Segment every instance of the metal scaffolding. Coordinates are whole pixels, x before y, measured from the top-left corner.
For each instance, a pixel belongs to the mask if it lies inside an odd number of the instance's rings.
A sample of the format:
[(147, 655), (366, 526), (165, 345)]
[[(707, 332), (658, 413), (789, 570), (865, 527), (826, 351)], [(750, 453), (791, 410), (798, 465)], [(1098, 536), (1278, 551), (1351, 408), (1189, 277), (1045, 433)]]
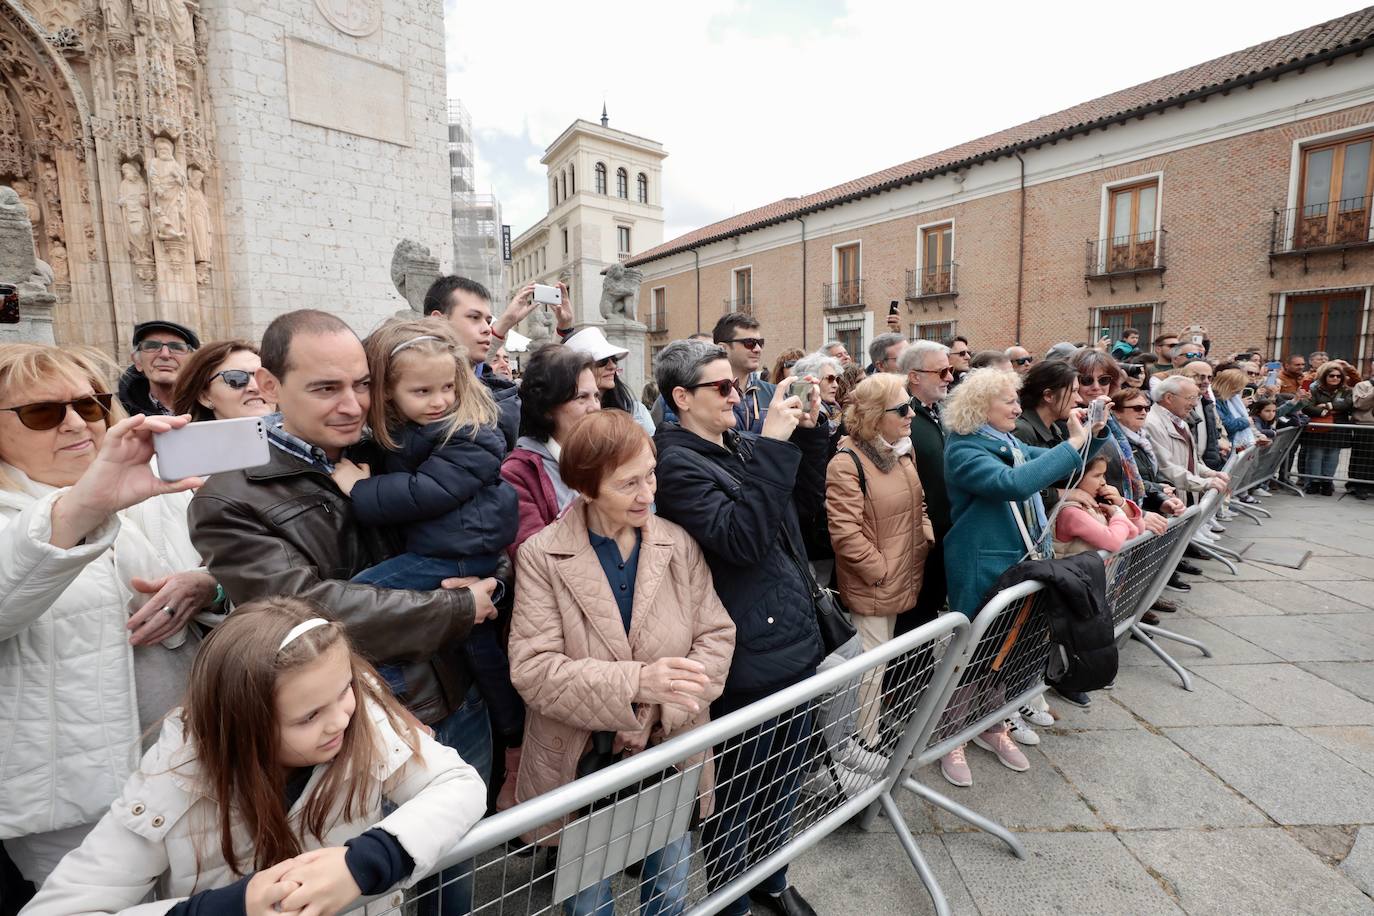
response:
[(501, 248), (501, 206), (492, 194), (477, 194), (474, 173), (474, 139), (471, 116), (459, 99), (450, 99), (448, 113), (448, 151), (450, 163), (451, 198), (454, 252), (454, 272), (482, 283), (492, 292), (492, 304), (499, 311), (505, 304), (504, 266)]

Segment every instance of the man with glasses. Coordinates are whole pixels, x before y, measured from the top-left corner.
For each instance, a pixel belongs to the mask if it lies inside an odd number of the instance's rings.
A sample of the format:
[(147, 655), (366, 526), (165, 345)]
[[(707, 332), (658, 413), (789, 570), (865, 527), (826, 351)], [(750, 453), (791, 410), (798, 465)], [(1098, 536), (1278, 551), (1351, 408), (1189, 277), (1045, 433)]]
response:
[[(738, 430), (761, 433), (777, 384), (761, 380), (759, 374), (765, 340), (756, 319), (744, 313), (731, 312), (719, 319), (713, 329), (712, 336), (713, 342), (724, 349), (735, 385), (740, 393), (740, 398), (734, 407)], [(668, 393), (661, 388), (664, 397), (670, 406), (673, 402)]]
[(1197, 384), (1183, 374), (1164, 379), (1158, 386), (1157, 399), (1147, 415), (1144, 430), (1153, 447), (1160, 475), (1171, 483), (1178, 493), (1189, 493), (1196, 499), (1209, 488), (1224, 491), (1229, 484), (1229, 477), (1225, 473), (1211, 469), (1199, 460), (1196, 444), (1188, 424), (1188, 419), (1201, 398)]
[(951, 391), (961, 382), (964, 375), (969, 371), (972, 352), (967, 339), (961, 336), (955, 336), (945, 343), (950, 366), (953, 372), (953, 377), (948, 389)]
[(1171, 360), (1174, 348), (1178, 346), (1180, 339), (1178, 334), (1165, 333), (1157, 336), (1153, 341), (1153, 350), (1157, 363), (1166, 364)]
[(877, 335), (868, 347), (870, 359), (874, 368), (874, 373), (888, 373), (899, 374), (898, 361), (902, 353), (907, 347), (909, 343), (906, 337), (899, 333), (889, 332)]
[(198, 337), (191, 329), (171, 321), (157, 319), (137, 324), (133, 332), (131, 363), (118, 382), (118, 398), (128, 414), (167, 415), (171, 413), (175, 384), (183, 363), (201, 345)]
[(1220, 471), (1231, 451), (1231, 445), (1219, 418), (1210, 385), (1214, 372), (1210, 364), (1204, 361), (1197, 360), (1186, 364), (1180, 374), (1193, 381), (1199, 391), (1199, 400), (1192, 411), (1188, 421), (1202, 461), (1209, 468)]
[(898, 368), (906, 377), (906, 391), (911, 395), (914, 411), (910, 436), (918, 473), (925, 493), (927, 515), (931, 522), (934, 538), (924, 569), (924, 577), (914, 610), (898, 616), (896, 628), (898, 634), (907, 632), (934, 618), (944, 606), (947, 593), (942, 543), (951, 526), (950, 506), (944, 480), (944, 459), (945, 439), (939, 416), (939, 405), (948, 395), (954, 375), (948, 348), (934, 341), (918, 340), (907, 347), (898, 361)]
[(1034, 357), (1024, 348), (1018, 345), (1014, 345), (1005, 351), (1005, 356), (1010, 362), (1014, 370), (1020, 375), (1024, 377), (1034, 362)]
[(838, 340), (831, 340), (824, 343), (820, 349), (821, 352), (839, 361), (841, 369), (848, 367), (853, 360), (842, 342)]

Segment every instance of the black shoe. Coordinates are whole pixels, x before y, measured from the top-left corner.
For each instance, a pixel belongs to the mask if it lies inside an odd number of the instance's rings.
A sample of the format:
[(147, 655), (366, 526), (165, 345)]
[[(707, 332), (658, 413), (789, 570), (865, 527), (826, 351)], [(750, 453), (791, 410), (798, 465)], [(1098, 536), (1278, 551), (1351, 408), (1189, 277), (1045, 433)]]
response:
[(1346, 491), (1353, 497), (1360, 501), (1365, 501), (1369, 498), (1369, 494), (1362, 489), (1355, 489)]
[(1166, 599), (1160, 598), (1155, 601), (1151, 606), (1151, 610), (1166, 613), (1175, 613), (1178, 609), (1178, 605), (1173, 602)]
[(1185, 549), (1183, 557), (1196, 560), (1206, 560), (1211, 558), (1194, 545), (1190, 544)]
[(1087, 708), (1091, 706), (1092, 702), (1091, 697), (1085, 693), (1068, 690), (1062, 690), (1057, 685), (1051, 684), (1050, 687), (1054, 692), (1059, 697), (1070, 704), (1082, 708)]
[(755, 888), (749, 892), (750, 900), (760, 905), (769, 912), (783, 916), (817, 916), (816, 912), (794, 887), (789, 886), (777, 896)]
[(1335, 496), (1334, 485), (1332, 482), (1327, 482), (1322, 485), (1322, 495), (1329, 496)]
[(1191, 585), (1180, 577), (1176, 572), (1169, 580), (1168, 587), (1174, 590), (1179, 591), (1186, 592), (1191, 590)]
[(1192, 575), (1202, 575), (1203, 571), (1201, 568), (1186, 560), (1180, 560), (1176, 567), (1176, 572)]

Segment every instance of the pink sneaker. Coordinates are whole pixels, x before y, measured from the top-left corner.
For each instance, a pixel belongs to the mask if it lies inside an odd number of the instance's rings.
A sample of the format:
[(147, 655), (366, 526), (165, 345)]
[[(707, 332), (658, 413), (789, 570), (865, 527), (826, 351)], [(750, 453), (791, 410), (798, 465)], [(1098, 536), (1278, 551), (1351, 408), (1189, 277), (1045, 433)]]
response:
[(960, 787), (968, 787), (972, 785), (972, 775), (966, 761), (964, 745), (960, 745), (940, 759), (940, 770), (945, 779), (953, 785)]
[(1023, 753), (1004, 728), (999, 726), (988, 730), (972, 739), (975, 745), (996, 755), (1003, 765), (1014, 771), (1023, 772), (1029, 770), (1029, 762)]

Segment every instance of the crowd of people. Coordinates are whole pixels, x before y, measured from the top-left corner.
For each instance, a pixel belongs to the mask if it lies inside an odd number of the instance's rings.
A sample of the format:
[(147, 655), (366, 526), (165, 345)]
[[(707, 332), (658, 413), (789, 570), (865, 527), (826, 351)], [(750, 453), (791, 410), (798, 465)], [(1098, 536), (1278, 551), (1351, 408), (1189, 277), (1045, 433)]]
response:
[[(834, 588), (867, 650), (949, 612), (975, 617), (1002, 575), (1022, 561), (1117, 549), (1230, 483), (1222, 468), (1232, 450), (1266, 447), (1286, 424), (1308, 427), (1295, 473), (1310, 494), (1331, 494), (1343, 452), (1355, 498), (1374, 492), (1374, 434), (1345, 424), (1372, 424), (1374, 388), (1349, 362), (1314, 353), (1273, 368), (1256, 350), (1217, 358), (1201, 328), (1157, 337), (1146, 353), (1135, 330), (1091, 344), (1058, 343), (1041, 359), (1021, 346), (973, 351), (967, 338), (911, 341), (894, 327), (871, 341), (866, 368), (837, 340), (764, 363), (765, 331), (750, 314), (726, 313), (711, 330), (664, 346), (641, 398), (619, 372), (628, 354), (591, 325), (577, 330), (567, 288), (553, 310), (558, 336), (513, 370), (502, 341), (537, 306), (528, 285), (494, 318), (488, 291), (465, 277), (442, 277), (424, 298), (424, 317), (388, 320), (362, 340), (333, 314), (309, 309), (279, 315), (258, 340), (201, 341), (192, 329), (161, 319), (135, 326), (131, 363), (118, 379), (99, 353), (37, 345), (0, 345), (0, 833), (7, 859), (6, 895), (34, 894), (24, 912), (49, 916), (132, 910), (148, 900), (175, 916), (330, 912), (418, 877), (421, 913), (471, 911), (472, 863), (425, 877), (474, 822), (810, 677), (828, 654), (814, 604), (818, 588)], [(774, 848), (800, 792), (813, 716), (771, 718), (715, 749), (698, 797), (700, 828), (650, 852), (639, 871), (641, 912), (681, 913), (692, 856), (702, 856), (709, 890), (726, 886)], [(271, 456), (264, 465), (169, 482), (157, 476), (153, 437), (193, 423), (263, 417)], [(1041, 700), (972, 740), (1016, 772), (1056, 712)], [(724, 910), (813, 914), (782, 868)], [(882, 672), (860, 685), (857, 742), (870, 754), (884, 751)], [(561, 902), (572, 915), (612, 912), (609, 879)], [(963, 746), (939, 764), (951, 785), (973, 785)], [(1055, 700), (1087, 707), (1092, 696), (1051, 680)], [(1170, 582), (1179, 591), (1199, 569), (1185, 558)], [(1146, 619), (1177, 610), (1161, 597)]]

